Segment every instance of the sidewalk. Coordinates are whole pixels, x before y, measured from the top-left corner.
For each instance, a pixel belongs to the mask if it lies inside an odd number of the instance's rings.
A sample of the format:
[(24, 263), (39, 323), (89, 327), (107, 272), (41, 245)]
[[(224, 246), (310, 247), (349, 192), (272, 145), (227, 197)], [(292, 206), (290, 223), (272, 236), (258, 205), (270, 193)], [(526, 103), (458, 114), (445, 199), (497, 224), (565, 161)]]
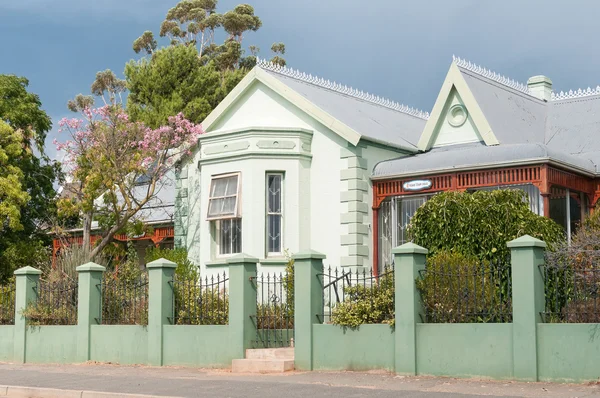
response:
[[(108, 365), (104, 364), (60, 365), (32, 365), (0, 364), (0, 386), (14, 386), (37, 387), (70, 390), (111, 392), (118, 396), (122, 394), (143, 394), (176, 397), (245, 397), (252, 398), (339, 397), (401, 397), (462, 398), (476, 396), (503, 397), (600, 397), (600, 386), (595, 384), (579, 385), (569, 384), (525, 383), (425, 377), (404, 377), (382, 372), (311, 372), (307, 373), (295, 372), (279, 375), (244, 375), (232, 374), (226, 370), (213, 370), (182, 368)], [(7, 389), (0, 388), (0, 397)]]

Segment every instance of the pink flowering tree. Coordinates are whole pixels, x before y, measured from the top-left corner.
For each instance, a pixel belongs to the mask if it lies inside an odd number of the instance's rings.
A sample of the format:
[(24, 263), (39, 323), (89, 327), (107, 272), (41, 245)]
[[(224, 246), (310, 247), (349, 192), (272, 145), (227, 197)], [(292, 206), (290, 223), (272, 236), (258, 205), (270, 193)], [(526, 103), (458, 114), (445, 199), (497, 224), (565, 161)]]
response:
[(66, 187), (66, 198), (59, 201), (59, 209), (65, 215), (81, 215), (83, 223), (83, 238), (86, 245), (90, 242), (92, 219), (99, 218), (103, 219), (101, 237), (90, 253), (91, 259), (102, 251), (112, 240), (115, 233), (124, 230), (137, 214), (143, 211), (156, 198), (158, 193), (168, 181), (164, 178), (173, 168), (177, 160), (189, 152), (202, 132), (201, 126), (186, 120), (182, 114), (170, 117), (167, 124), (155, 129), (148, 128), (142, 122), (131, 122), (121, 106), (113, 103), (99, 108), (86, 107), (81, 110), (82, 118), (62, 119), (59, 124), (62, 131), (68, 133), (69, 139), (63, 142), (55, 142), (58, 150), (66, 154), (64, 163), (70, 182)]

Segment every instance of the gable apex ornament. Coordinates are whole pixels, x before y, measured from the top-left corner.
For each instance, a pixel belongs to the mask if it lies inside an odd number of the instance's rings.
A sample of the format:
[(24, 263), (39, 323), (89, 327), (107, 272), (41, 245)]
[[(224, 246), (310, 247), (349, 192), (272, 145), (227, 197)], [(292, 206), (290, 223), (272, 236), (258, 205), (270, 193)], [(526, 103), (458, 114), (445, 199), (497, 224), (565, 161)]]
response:
[(256, 66), (264, 70), (276, 73), (298, 80), (308, 83), (368, 102), (393, 110), (397, 111), (419, 118), (426, 120), (429, 118), (429, 113), (401, 104), (397, 102), (368, 93), (333, 81), (328, 80), (288, 67), (279, 65), (263, 59), (257, 58)]

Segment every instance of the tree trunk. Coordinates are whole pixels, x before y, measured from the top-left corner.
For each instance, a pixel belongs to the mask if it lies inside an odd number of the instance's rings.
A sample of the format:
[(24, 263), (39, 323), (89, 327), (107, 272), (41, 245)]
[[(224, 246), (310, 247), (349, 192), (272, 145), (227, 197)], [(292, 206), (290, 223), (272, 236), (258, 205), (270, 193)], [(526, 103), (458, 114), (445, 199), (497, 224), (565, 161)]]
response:
[(83, 245), (82, 243), (83, 248), (87, 251), (89, 251), (90, 247), (91, 231), (92, 224), (93, 214), (92, 212), (86, 212), (88, 213), (84, 213), (83, 218)]

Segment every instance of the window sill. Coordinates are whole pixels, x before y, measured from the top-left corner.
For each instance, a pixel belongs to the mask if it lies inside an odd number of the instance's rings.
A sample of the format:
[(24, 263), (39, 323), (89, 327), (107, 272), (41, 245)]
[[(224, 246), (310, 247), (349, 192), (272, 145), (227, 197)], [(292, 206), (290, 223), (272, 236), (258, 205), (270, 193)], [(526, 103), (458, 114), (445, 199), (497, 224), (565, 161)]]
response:
[(269, 258), (260, 260), (260, 264), (263, 266), (284, 266), (288, 264), (289, 260), (285, 258), (281, 257), (282, 258)]
[(206, 262), (205, 265), (207, 267), (221, 267), (228, 266), (227, 259), (228, 258), (221, 258), (223, 259), (213, 260), (215, 261)]

